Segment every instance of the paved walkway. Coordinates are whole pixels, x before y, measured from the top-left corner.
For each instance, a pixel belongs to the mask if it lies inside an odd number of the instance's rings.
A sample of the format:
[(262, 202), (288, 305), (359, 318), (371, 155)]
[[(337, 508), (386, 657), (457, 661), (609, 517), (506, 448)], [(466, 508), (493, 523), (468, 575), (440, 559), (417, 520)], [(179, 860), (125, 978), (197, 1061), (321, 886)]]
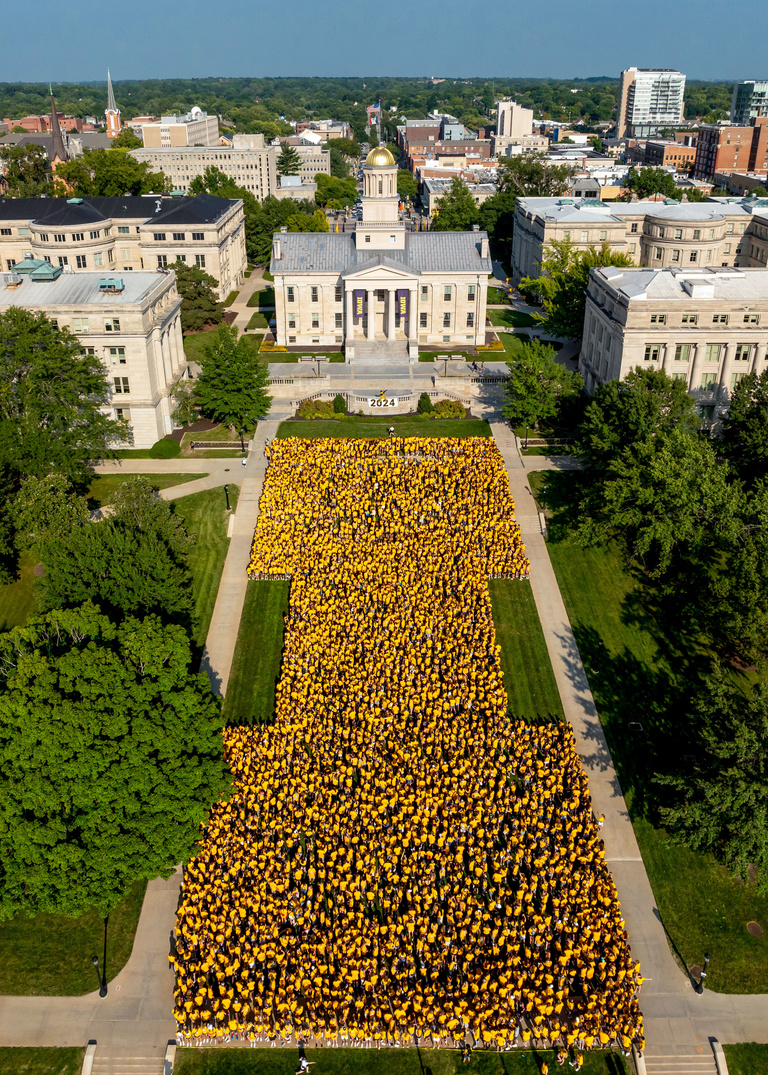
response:
[(582, 662), (540, 526), (538, 510), (526, 476), (532, 470), (574, 469), (577, 461), (567, 458), (521, 457), (505, 423), (492, 420), (491, 427), (505, 462), (518, 520), (531, 564), (531, 586), (566, 718), (574, 730), (579, 753), (588, 776), (595, 812), (605, 814), (604, 838), (607, 859), (617, 887), (634, 956), (639, 959), (646, 981), (641, 992), (641, 1004), (646, 1023), (648, 1072), (659, 1069), (656, 1060), (664, 1056), (712, 1058), (709, 1037), (726, 1042), (751, 1041), (768, 1042), (768, 996), (727, 996), (707, 991), (700, 997), (673, 958), (666, 938)]
[(255, 269), (250, 277), (244, 281), (240, 288), (238, 297), (228, 309), (237, 315), (233, 323), (242, 333), (253, 314), (259, 307), (248, 307), (247, 303), (252, 294), (269, 286), (269, 282), (263, 279), (263, 269)]

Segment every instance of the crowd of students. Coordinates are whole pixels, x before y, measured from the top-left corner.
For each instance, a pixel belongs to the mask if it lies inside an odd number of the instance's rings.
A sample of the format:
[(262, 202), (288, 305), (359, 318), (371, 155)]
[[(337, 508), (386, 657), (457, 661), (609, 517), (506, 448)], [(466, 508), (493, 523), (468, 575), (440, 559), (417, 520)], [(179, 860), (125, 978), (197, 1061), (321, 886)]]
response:
[(227, 729), (224, 743), (235, 780), (231, 799), (214, 807), (197, 855), (185, 871), (173, 956), (179, 1041), (186, 1044), (239, 1040), (375, 1046), (420, 1043), (450, 1046), (471, 1038), (476, 1046), (550, 1045), (573, 1056), (590, 1047), (642, 1045), (638, 964), (633, 961), (571, 730), (566, 724), (530, 726), (508, 714), (488, 586), (489, 577), (524, 578), (529, 573), (502, 460), (493, 441), (485, 439), (296, 440), (273, 442), (249, 571), (253, 578), (292, 578), (273, 725)]

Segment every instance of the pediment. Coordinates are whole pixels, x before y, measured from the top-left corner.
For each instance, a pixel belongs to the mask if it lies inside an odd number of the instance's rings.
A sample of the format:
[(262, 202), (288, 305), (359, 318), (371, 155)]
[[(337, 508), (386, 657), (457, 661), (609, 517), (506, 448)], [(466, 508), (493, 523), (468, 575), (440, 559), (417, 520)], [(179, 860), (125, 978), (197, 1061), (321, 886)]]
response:
[(359, 266), (350, 267), (341, 274), (346, 281), (364, 282), (369, 279), (379, 281), (390, 281), (394, 282), (412, 280), (420, 275), (419, 271), (408, 268), (384, 255), (380, 255)]

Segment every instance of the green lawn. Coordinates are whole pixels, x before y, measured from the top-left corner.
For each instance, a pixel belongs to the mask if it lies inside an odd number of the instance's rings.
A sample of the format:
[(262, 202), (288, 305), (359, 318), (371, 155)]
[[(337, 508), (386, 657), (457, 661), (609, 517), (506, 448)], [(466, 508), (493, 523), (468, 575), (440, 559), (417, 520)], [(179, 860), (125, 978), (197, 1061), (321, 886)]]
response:
[(232, 290), (222, 304), (226, 307), (231, 306), (239, 295), (239, 290)]
[(411, 416), (387, 416), (386, 418), (368, 417), (363, 418), (349, 417), (338, 420), (291, 420), (281, 423), (278, 428), (277, 439), (294, 436), (312, 438), (323, 437), (365, 439), (386, 438), (389, 425), (395, 426), (396, 436), (417, 437), (490, 437), (490, 427), (486, 421), (477, 419), (422, 419)]
[(34, 551), (28, 551), (21, 554), (18, 565), (18, 577), (12, 582), (0, 586), (0, 632), (9, 630), (24, 623), (35, 609), (34, 580), (34, 568), (38, 561)]
[(60, 1048), (17, 1048), (5, 1047), (0, 1049), (0, 1075), (80, 1075), (86, 1047)]
[(273, 287), (269, 287), (262, 290), (256, 291), (250, 296), (247, 302), (247, 307), (258, 307), (262, 309), (266, 307), (275, 307), (275, 292)]
[[(102, 960), (104, 940), (104, 921), (96, 911), (89, 911), (77, 918), (42, 913), (32, 919), (21, 917), (0, 923), (0, 995), (28, 995), (73, 996), (88, 993), (98, 988), (98, 980), (90, 958), (95, 954)], [(110, 981), (124, 966), (130, 955), (147, 882), (137, 882), (125, 898), (110, 914), (107, 929), (107, 976)]]
[(498, 352), (498, 357), (494, 356), (494, 360), (506, 361), (517, 356), (520, 352), (523, 344), (529, 342), (529, 335), (526, 333), (499, 333), (498, 337), (502, 343), (504, 348), (504, 354)]
[(538, 721), (546, 721), (552, 718), (565, 719), (529, 580), (491, 579), (490, 587), (497, 641), (502, 647), (501, 659), (510, 711), (517, 716)]
[(492, 305), (509, 304), (509, 299), (506, 291), (493, 285), (489, 285), (487, 295), (487, 304)]
[[(199, 363), (202, 352), (206, 345), (212, 343), (216, 333), (204, 332), (185, 335), (183, 340), (185, 355), (188, 362)], [(258, 353), (262, 335), (250, 335), (242, 334), (240, 338), (246, 340), (247, 346)]]
[[(691, 751), (677, 716), (706, 665), (709, 653), (695, 630), (671, 629), (661, 607), (655, 607), (654, 592), (630, 576), (615, 545), (581, 548), (572, 537), (565, 515), (580, 477), (577, 473), (551, 473), (533, 476), (532, 488), (540, 504), (545, 503), (554, 516), (549, 525), (548, 549), (610, 747), (660, 913), (674, 951), (687, 966), (700, 963), (706, 950), (712, 955), (708, 986), (718, 992), (764, 992), (768, 974), (768, 895), (758, 895), (755, 886), (736, 881), (708, 855), (697, 853), (675, 842), (658, 821), (658, 796), (652, 783), (654, 774), (670, 770), (670, 762), (684, 766), (684, 755)], [(760, 939), (752, 937), (745, 926), (754, 919), (767, 931)]]
[(290, 582), (286, 580), (250, 580), (248, 584), (224, 706), (225, 719), (230, 725), (271, 723), (274, 712), (275, 689), (279, 674), (283, 644), (284, 616), (288, 610)]
[[(394, 1049), (368, 1050), (343, 1048), (307, 1049), (307, 1058), (318, 1066), (321, 1075), (456, 1075), (460, 1072), (481, 1075), (538, 1075), (542, 1060), (548, 1060), (550, 1073), (572, 1070), (556, 1066), (553, 1053), (529, 1049), (499, 1053), (495, 1050), (479, 1050), (475, 1052), (469, 1065), (463, 1065), (459, 1050), (412, 1049)], [(256, 1049), (245, 1048), (233, 1049), (178, 1048), (176, 1054), (174, 1075), (293, 1075), (297, 1066), (298, 1056), (296, 1048)], [(594, 1052), (585, 1054), (582, 1075), (628, 1075), (629, 1070), (620, 1054)]]
[(256, 310), (249, 319), (247, 326), (247, 330), (262, 329), (267, 329), (269, 326), (268, 316)]
[(150, 482), (153, 489), (158, 490), (168, 488), (204, 477), (204, 474), (182, 474), (144, 475), (119, 473), (121, 474), (98, 475), (94, 477), (88, 489), (87, 495), (89, 504), (92, 510), (107, 502), (113, 495), (118, 486), (135, 477), (146, 477)]
[(729, 1075), (764, 1075), (768, 1070), (768, 1045), (751, 1043), (728, 1045), (723, 1046), (726, 1057)]
[[(195, 534), (197, 539), (189, 554), (189, 562), (193, 577), (194, 600), (193, 615), (193, 641), (199, 648), (204, 645), (210, 622), (229, 541), (226, 535), (228, 516), (223, 488), (216, 488), (177, 499), (173, 504), (176, 514), (183, 519), (188, 532)], [(239, 486), (235, 484), (229, 484), (229, 495), (232, 511), (236, 508)], [(239, 476), (234, 474), (233, 483)]]
[(488, 310), (488, 316), (492, 325), (518, 328), (525, 327), (537, 326), (538, 322), (531, 315), (524, 312), (509, 308), (502, 310), (496, 310), (492, 309)]

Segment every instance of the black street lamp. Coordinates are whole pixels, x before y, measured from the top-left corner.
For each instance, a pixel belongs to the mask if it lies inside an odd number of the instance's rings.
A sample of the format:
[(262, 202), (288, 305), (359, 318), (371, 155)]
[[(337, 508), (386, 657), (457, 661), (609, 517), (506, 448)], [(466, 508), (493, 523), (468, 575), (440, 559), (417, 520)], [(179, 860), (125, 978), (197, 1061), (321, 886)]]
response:
[(711, 954), (705, 953), (703, 966), (700, 972), (699, 978), (699, 982), (694, 986), (695, 990), (699, 995), (703, 993), (704, 981), (707, 977), (707, 967), (711, 959)]
[(96, 970), (100, 985), (99, 992), (99, 997), (104, 998), (107, 996), (108, 990), (105, 974), (103, 977), (99, 969), (99, 961), (98, 956), (95, 955), (90, 958)]
[(225, 484), (223, 488), (224, 488), (226, 503), (226, 510), (229, 511), (231, 510), (230, 505), (228, 493), (228, 484)]

